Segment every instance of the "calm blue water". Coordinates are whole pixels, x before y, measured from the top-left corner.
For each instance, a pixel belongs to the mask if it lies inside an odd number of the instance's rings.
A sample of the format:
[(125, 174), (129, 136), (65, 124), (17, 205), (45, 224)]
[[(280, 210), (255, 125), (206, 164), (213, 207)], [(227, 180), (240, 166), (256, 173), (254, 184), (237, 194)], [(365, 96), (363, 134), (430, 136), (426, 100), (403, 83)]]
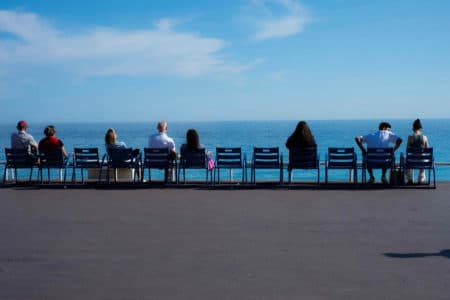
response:
[[(279, 146), (285, 158), (287, 158), (288, 152), (284, 145), (287, 138), (295, 128), (297, 121), (232, 121), (228, 122), (168, 122), (168, 135), (174, 138), (178, 148), (184, 142), (187, 129), (194, 128), (199, 132), (201, 142), (206, 148), (214, 153), (217, 146), (241, 146), (249, 161), (254, 146)], [(109, 127), (115, 128), (118, 133), (118, 140), (123, 141), (130, 147), (142, 148), (147, 146), (148, 136), (156, 131), (156, 122), (140, 123), (71, 123), (55, 124), (58, 131), (57, 135), (66, 144), (66, 149), (70, 152), (76, 147), (99, 147), (100, 151), (104, 154), (104, 134)], [(320, 120), (308, 122), (317, 141), (321, 161), (323, 161), (328, 147), (357, 147), (354, 142), (354, 136), (370, 133), (378, 128), (379, 120), (351, 120), (328, 121)], [(424, 132), (435, 150), (435, 157), (437, 162), (450, 162), (450, 119), (437, 119), (429, 120), (423, 119)], [(10, 134), (15, 131), (15, 124), (0, 124), (0, 160), (4, 161), (4, 148), (10, 145)], [(411, 132), (411, 125), (413, 120), (389, 120), (392, 126), (392, 131), (405, 140)], [(47, 124), (39, 124), (31, 123), (28, 131), (38, 142), (43, 136), (43, 130)], [(450, 167), (437, 167), (437, 180), (450, 180)], [(296, 171), (295, 179), (314, 179), (314, 173), (306, 171)], [(261, 171), (257, 177), (263, 179), (276, 178), (276, 173)], [(344, 172), (337, 171), (331, 176), (338, 179), (344, 179), (348, 175)], [(191, 172), (189, 177), (196, 177), (201, 175)], [(358, 149), (358, 161), (361, 156)], [(235, 172), (235, 179), (239, 173), (239, 172)], [(403, 144), (400, 151), (404, 150)], [(397, 159), (400, 152), (398, 150)]]

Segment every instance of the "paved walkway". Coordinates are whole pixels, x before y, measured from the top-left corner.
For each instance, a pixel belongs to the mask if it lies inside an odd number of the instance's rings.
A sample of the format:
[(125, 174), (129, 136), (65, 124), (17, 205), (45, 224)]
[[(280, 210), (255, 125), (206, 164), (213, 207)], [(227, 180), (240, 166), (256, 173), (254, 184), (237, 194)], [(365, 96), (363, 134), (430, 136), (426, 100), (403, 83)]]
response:
[(54, 190), (0, 189), (0, 299), (281, 299), (450, 299), (450, 183), (441, 183), (436, 190), (405, 189), (367, 190), (221, 190), (169, 189), (121, 190)]

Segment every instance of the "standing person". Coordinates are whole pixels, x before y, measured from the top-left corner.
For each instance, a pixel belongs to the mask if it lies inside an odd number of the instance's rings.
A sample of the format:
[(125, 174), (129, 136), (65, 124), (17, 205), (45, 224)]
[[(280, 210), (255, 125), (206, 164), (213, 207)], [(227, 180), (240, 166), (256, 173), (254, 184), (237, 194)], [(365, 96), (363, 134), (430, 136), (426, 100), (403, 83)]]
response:
[(67, 152), (64, 147), (64, 143), (54, 135), (57, 133), (55, 126), (51, 125), (49, 125), (44, 129), (44, 133), (46, 137), (40, 140), (38, 147), (40, 153), (47, 153), (57, 151), (61, 151), (65, 158), (68, 156)]
[[(362, 144), (366, 144), (368, 148), (388, 148), (390, 144), (394, 144), (393, 148), (394, 152), (398, 149), (402, 142), (402, 139), (396, 135), (391, 131), (391, 125), (386, 122), (381, 122), (379, 125), (379, 131), (363, 136), (359, 136), (355, 137), (355, 141), (360, 149), (365, 156), (366, 150)], [(383, 184), (388, 184), (386, 177), (386, 172), (387, 170), (383, 167), (381, 180)], [(368, 168), (367, 170), (370, 176), (369, 183), (373, 183), (375, 180), (372, 169)]]
[[(408, 136), (407, 147), (419, 148), (420, 149), (428, 148), (429, 144), (427, 136), (422, 134), (422, 125), (420, 119), (416, 119), (413, 123), (413, 134)], [(407, 184), (413, 184), (413, 171), (410, 169), (406, 169), (405, 173)], [(420, 169), (418, 176), (418, 184), (421, 184), (425, 179), (425, 174), (424, 169)]]
[(286, 146), (288, 149), (295, 148), (315, 147), (316, 145), (315, 139), (308, 125), (305, 121), (300, 121), (297, 125), (295, 131), (289, 137), (286, 142)]
[[(175, 141), (167, 135), (167, 122), (163, 120), (157, 123), (157, 127), (158, 133), (150, 135), (148, 144), (149, 148), (162, 148), (169, 149), (169, 153), (171, 160), (175, 160), (177, 155), (175, 147)], [(172, 170), (167, 168), (165, 171), (165, 181), (168, 181)]]
[(28, 125), (26, 121), (22, 120), (17, 123), (16, 129), (17, 127), (18, 132), (11, 135), (11, 148), (16, 149), (28, 149), (29, 153), (36, 153), (38, 146), (32, 135), (29, 134), (25, 131), (28, 129)]

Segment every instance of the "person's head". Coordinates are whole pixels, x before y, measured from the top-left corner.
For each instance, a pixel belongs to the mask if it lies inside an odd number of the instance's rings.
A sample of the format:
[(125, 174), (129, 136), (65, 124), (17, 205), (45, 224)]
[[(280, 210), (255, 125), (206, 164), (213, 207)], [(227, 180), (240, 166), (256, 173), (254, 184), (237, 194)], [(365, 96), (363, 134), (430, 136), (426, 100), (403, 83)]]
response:
[(48, 125), (44, 130), (44, 132), (45, 136), (50, 137), (50, 136), (54, 136), (56, 134), (56, 130), (55, 126), (51, 125)]
[(16, 130), (22, 131), (26, 131), (28, 127), (27, 122), (23, 120), (22, 120), (18, 122), (16, 128), (18, 129)]
[(315, 141), (313, 136), (311, 130), (306, 121), (299, 121), (297, 125), (295, 130), (293, 134), (294, 136), (307, 144), (315, 144)]
[(195, 129), (189, 129), (186, 134), (186, 142), (188, 149), (198, 149), (200, 146), (199, 136)]
[(420, 130), (422, 129), (422, 125), (420, 119), (416, 119), (413, 123), (413, 131), (415, 131), (415, 132)]
[(113, 128), (109, 128), (106, 133), (105, 136), (105, 144), (115, 144), (116, 142), (117, 136), (116, 132)]
[(165, 133), (167, 130), (167, 122), (163, 120), (161, 121), (159, 121), (157, 125), (157, 130), (161, 133)]
[(379, 125), (379, 130), (389, 130), (391, 129), (391, 125), (387, 122), (381, 122)]

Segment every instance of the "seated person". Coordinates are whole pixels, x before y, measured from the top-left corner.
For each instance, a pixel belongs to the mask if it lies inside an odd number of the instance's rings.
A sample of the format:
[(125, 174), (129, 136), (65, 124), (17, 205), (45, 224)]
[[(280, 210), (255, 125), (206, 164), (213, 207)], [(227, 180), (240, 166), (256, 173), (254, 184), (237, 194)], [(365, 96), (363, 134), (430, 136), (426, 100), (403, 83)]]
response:
[(28, 128), (27, 122), (23, 120), (19, 121), (16, 127), (18, 131), (19, 132), (11, 134), (11, 148), (14, 149), (27, 149), (31, 155), (31, 153), (36, 154), (38, 146), (32, 135), (28, 134), (26, 131)]
[[(416, 119), (413, 124), (413, 134), (408, 136), (407, 147), (412, 147), (422, 149), (429, 148), (429, 144), (427, 136), (422, 134), (422, 125), (420, 119)], [(408, 184), (413, 184), (413, 172), (410, 168), (405, 171), (405, 176)], [(421, 184), (426, 179), (424, 169), (420, 169), (418, 176), (418, 184)]]
[(44, 133), (46, 137), (40, 140), (38, 147), (40, 153), (48, 153), (58, 151), (62, 151), (63, 156), (66, 157), (68, 156), (67, 152), (64, 147), (64, 143), (54, 135), (57, 133), (55, 126), (51, 125), (49, 125), (44, 129)]
[[(368, 148), (389, 148), (390, 144), (394, 144), (393, 148), (394, 152), (398, 149), (402, 142), (402, 139), (396, 135), (391, 131), (391, 125), (386, 122), (381, 122), (379, 125), (379, 130), (373, 133), (363, 136), (359, 136), (355, 137), (355, 141), (360, 149), (365, 156), (366, 150), (363, 146), (364, 142)], [(388, 184), (386, 177), (387, 170), (383, 167), (381, 180), (383, 184)], [(375, 180), (372, 169), (368, 168), (367, 170), (370, 176), (369, 183), (373, 183)]]
[(165, 148), (169, 149), (171, 158), (174, 159), (176, 158), (176, 154), (175, 143), (173, 139), (167, 135), (167, 122), (165, 121), (162, 121), (158, 122), (157, 127), (158, 133), (157, 133), (150, 135), (149, 140), (148, 147), (151, 148)]
[(117, 134), (115, 130), (113, 128), (109, 128), (106, 133), (105, 136), (105, 143), (106, 151), (109, 152), (109, 150), (114, 149), (123, 149), (127, 148), (127, 146), (124, 142), (118, 141), (117, 140)]
[(315, 147), (316, 143), (311, 131), (308, 125), (305, 121), (300, 121), (297, 125), (295, 131), (289, 137), (286, 142), (286, 146), (288, 149), (295, 148)]
[[(105, 136), (105, 145), (107, 153), (111, 150), (127, 149), (128, 148), (126, 144), (125, 143), (121, 141), (117, 141), (117, 136), (118, 136), (114, 128), (109, 128), (106, 133)], [(133, 157), (134, 157), (133, 161), (135, 162), (138, 157), (140, 150), (138, 149), (133, 149)], [(137, 169), (138, 173), (138, 177), (140, 181), (141, 178), (141, 169), (139, 168)]]
[[(171, 160), (176, 160), (177, 156), (175, 145), (175, 143), (173, 139), (167, 135), (167, 122), (163, 120), (157, 123), (157, 127), (158, 133), (153, 134), (149, 136), (148, 148), (152, 148), (165, 149), (169, 149), (169, 155)], [(173, 177), (172, 170), (170, 168), (165, 170), (165, 182), (168, 182), (171, 177)]]
[(181, 152), (186, 151), (200, 149), (204, 148), (204, 147), (201, 143), (200, 145), (199, 136), (195, 129), (189, 129), (186, 134), (186, 143), (182, 144), (181, 148), (180, 149)]

